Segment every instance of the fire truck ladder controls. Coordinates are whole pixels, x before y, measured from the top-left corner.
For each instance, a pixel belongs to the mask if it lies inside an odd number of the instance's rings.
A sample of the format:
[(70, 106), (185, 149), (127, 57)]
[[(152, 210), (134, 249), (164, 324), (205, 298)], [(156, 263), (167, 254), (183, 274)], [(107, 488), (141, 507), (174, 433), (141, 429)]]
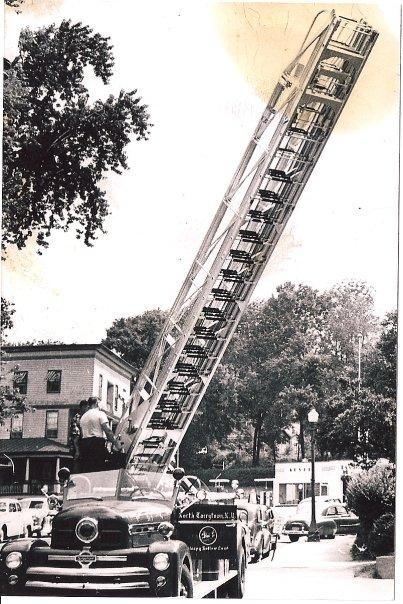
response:
[(298, 54), (281, 76), (264, 111), (169, 314), (161, 333), (137, 381), (127, 409), (115, 432), (125, 446), (127, 464), (139, 469), (152, 463), (163, 471), (168, 467), (192, 419), (257, 283), (267, 264), (370, 53), (378, 35), (366, 22), (336, 16), (334, 11), (320, 11), (326, 14), (326, 26), (319, 26), (319, 13), (312, 24)]

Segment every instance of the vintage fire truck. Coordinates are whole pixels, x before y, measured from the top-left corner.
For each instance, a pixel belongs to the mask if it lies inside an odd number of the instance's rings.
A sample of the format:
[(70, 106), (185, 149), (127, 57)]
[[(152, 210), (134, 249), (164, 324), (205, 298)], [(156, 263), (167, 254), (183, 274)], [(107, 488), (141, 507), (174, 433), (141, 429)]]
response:
[(50, 545), (44, 540), (22, 539), (6, 544), (1, 552), (3, 593), (14, 594), (56, 593), (60, 595), (76, 595), (84, 591), (101, 595), (116, 593), (141, 596), (162, 596), (202, 597), (216, 593), (221, 597), (243, 598), (248, 551), (247, 535), (244, 525), (238, 521), (237, 510), (232, 497), (214, 499), (214, 495), (194, 486), (185, 476), (182, 468), (175, 468), (172, 473), (159, 472), (154, 466), (140, 472), (129, 467), (124, 469), (73, 475), (63, 468), (60, 477), (65, 482), (63, 508), (54, 520)]
[(65, 484), (62, 510), (54, 519), (50, 546), (43, 540), (23, 539), (7, 543), (0, 552), (2, 593), (88, 593), (138, 595), (200, 597), (213, 594), (241, 599), (244, 593), (245, 573), (251, 540), (231, 495), (219, 498), (192, 483), (180, 469), (172, 469), (174, 456), (257, 284), (362, 70), (378, 35), (368, 23), (336, 16), (333, 11), (321, 11), (315, 18), (295, 58), (282, 74), (267, 105), (168, 316), (160, 335), (137, 381), (127, 409), (116, 431), (124, 447), (124, 462), (120, 469), (69, 476), (67, 471), (61, 472), (60, 480)]

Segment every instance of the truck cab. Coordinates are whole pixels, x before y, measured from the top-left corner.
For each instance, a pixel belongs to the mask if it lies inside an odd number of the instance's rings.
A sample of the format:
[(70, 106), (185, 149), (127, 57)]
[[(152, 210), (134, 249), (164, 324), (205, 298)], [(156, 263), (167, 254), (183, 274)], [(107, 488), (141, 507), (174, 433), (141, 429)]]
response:
[(50, 545), (41, 539), (21, 539), (5, 545), (0, 553), (1, 559), (2, 593), (34, 593), (72, 595), (85, 591), (100, 595), (118, 592), (122, 595), (199, 597), (219, 591), (220, 595), (232, 594), (232, 597), (243, 597), (246, 562), (246, 546), (243, 528), (237, 517), (237, 510), (232, 500), (210, 501), (204, 490), (197, 491), (192, 482), (185, 479), (183, 470), (177, 469), (171, 474), (152, 467), (140, 471), (130, 466), (126, 469), (70, 475), (66, 478), (62, 510), (54, 517)]

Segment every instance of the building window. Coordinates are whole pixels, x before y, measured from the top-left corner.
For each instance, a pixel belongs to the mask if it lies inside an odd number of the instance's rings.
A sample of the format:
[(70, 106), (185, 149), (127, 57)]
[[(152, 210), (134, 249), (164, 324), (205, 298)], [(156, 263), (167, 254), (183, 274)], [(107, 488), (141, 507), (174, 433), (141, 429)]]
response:
[(17, 438), (22, 438), (23, 430), (23, 417), (22, 413), (20, 413), (12, 416), (11, 421), (10, 438), (19, 439)]
[(62, 374), (61, 370), (49, 370), (47, 374), (47, 393), (60, 393), (61, 389), (61, 374)]
[(100, 401), (102, 401), (103, 389), (103, 376), (101, 373), (99, 376), (98, 393), (98, 397)]
[(112, 411), (113, 407), (114, 391), (114, 386), (112, 383), (108, 382), (107, 383), (107, 409), (110, 411)]
[(46, 412), (46, 421), (45, 436), (48, 438), (57, 438), (58, 434), (58, 411), (51, 410)]
[(13, 385), (15, 389), (17, 389), (20, 394), (27, 394), (28, 371), (15, 371), (14, 374)]
[(117, 384), (115, 387), (114, 410), (117, 411), (118, 411), (119, 392), (119, 388)]

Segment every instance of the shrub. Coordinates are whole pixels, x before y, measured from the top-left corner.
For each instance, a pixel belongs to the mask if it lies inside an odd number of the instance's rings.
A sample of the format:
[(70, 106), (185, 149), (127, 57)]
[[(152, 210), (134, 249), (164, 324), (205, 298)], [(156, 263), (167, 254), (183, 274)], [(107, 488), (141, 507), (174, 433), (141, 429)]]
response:
[(394, 549), (394, 539), (395, 517), (393, 513), (389, 512), (384, 514), (374, 522), (372, 529), (369, 534), (368, 539), (368, 547), (369, 553), (376, 557), (377, 556), (393, 553)]
[(375, 522), (387, 513), (393, 514), (395, 505), (395, 470), (393, 464), (384, 464), (382, 465), (377, 465), (366, 471), (362, 471), (351, 479), (347, 488), (346, 495), (349, 507), (359, 516), (362, 529), (362, 542), (367, 545), (369, 536)]
[(363, 471), (353, 477), (349, 483), (346, 494), (349, 507), (359, 516), (362, 524), (365, 527), (371, 528), (374, 521), (387, 512), (393, 512), (395, 503), (395, 471), (392, 465), (389, 464), (385, 465), (378, 465), (366, 471)]

